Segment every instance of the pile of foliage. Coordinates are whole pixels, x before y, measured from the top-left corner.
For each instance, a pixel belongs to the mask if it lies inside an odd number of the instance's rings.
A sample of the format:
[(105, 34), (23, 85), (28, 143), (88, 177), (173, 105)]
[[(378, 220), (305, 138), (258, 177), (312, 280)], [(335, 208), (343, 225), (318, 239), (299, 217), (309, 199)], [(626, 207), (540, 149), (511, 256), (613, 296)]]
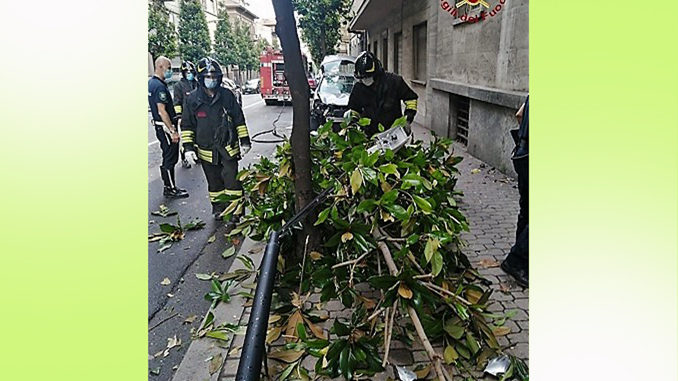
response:
[[(310, 379), (309, 371), (300, 364), (306, 356), (317, 357), (314, 374), (349, 379), (363, 379), (385, 370), (391, 340), (398, 340), (411, 347), (418, 338), (428, 353), (433, 365), (418, 370), (417, 377), (424, 378), (429, 372), (443, 379), (450, 379), (442, 364), (468, 370), (483, 366), (502, 350), (493, 331), (497, 328), (487, 321), (494, 316), (486, 312), (491, 294), (462, 251), (461, 232), (469, 229), (466, 220), (457, 207), (456, 166), (462, 159), (450, 153), (451, 140), (436, 137), (427, 147), (419, 140), (397, 151), (367, 153), (371, 144), (360, 128), (370, 122), (364, 119), (355, 124), (342, 123), (340, 130), (334, 132), (330, 123), (321, 127), (311, 143), (313, 181), (316, 193), (331, 187), (332, 193), (318, 210), (314, 237), (323, 237), (318, 247), (310, 245), (301, 259), (293, 255), (298, 236), (284, 239), (278, 268), (281, 274), (276, 284), (267, 342), (286, 341), (282, 348), (271, 353), (268, 357), (286, 363), (279, 378)], [(294, 171), (290, 144), (279, 145), (273, 161), (265, 158), (239, 174), (245, 188), (244, 197), (230, 200), (226, 214), (242, 208), (250, 210), (230, 234), (242, 234), (257, 240), (266, 240), (272, 231), (277, 230), (294, 214)], [(350, 319), (338, 317), (331, 320), (323, 311), (323, 303), (338, 300), (352, 313)], [(444, 353), (435, 353), (428, 340), (444, 347)], [(320, 294), (320, 304), (309, 303), (309, 294)], [(406, 119), (400, 118), (393, 126), (402, 125)]]

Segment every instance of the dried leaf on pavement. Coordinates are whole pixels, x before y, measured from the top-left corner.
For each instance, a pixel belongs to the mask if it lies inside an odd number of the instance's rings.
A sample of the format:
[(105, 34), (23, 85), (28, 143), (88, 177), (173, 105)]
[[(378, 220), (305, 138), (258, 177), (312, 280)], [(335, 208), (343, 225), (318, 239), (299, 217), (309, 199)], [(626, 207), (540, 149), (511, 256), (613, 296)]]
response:
[(479, 266), (483, 268), (490, 268), (499, 267), (500, 265), (501, 264), (497, 261), (493, 259), (484, 259), (479, 262)]
[(268, 357), (274, 359), (282, 361), (287, 363), (291, 363), (297, 361), (304, 353), (304, 351), (286, 350), (275, 351), (270, 353)]
[(158, 215), (156, 216), (166, 217), (174, 215), (178, 214), (177, 213), (176, 211), (171, 211), (168, 207), (163, 204), (161, 204), (160, 206), (159, 204), (159, 209), (160, 210), (151, 212), (152, 215)]
[(207, 243), (213, 243), (216, 239), (216, 235), (213, 235), (209, 237), (207, 241)]
[(276, 341), (280, 336), (282, 332), (282, 331), (281, 327), (274, 327), (269, 330), (267, 335), (266, 342), (268, 344), (270, 344)]
[(222, 253), (221, 256), (226, 259), (236, 254), (236, 250), (235, 246), (231, 246)]
[(208, 274), (200, 273), (196, 273), (195, 275), (197, 279), (202, 280), (210, 280), (212, 279), (212, 275)]
[(499, 286), (499, 290), (504, 293), (509, 293), (511, 289), (510, 285), (506, 283), (500, 283)]
[(471, 174), (476, 174), (481, 172), (481, 170), (477, 168), (475, 168), (471, 170)]
[(223, 357), (220, 353), (211, 359), (209, 363), (209, 371), (210, 375), (211, 375), (217, 372), (221, 366), (223, 361)]
[(169, 278), (165, 277), (160, 283), (161, 285), (166, 286), (171, 284), (171, 282)]
[(242, 348), (241, 346), (236, 346), (230, 351), (229, 351), (228, 355), (231, 356), (237, 356), (240, 352)]
[(192, 315), (188, 317), (183, 321), (183, 324), (191, 324), (197, 319), (197, 315)]
[(302, 322), (303, 318), (301, 312), (298, 310), (289, 318), (285, 332), (286, 336), (292, 336), (297, 337), (297, 327), (298, 323)]
[(314, 324), (309, 320), (305, 318), (303, 318), (303, 319), (306, 324), (310, 329), (315, 336), (320, 339), (327, 339), (324, 334), (323, 328)]
[(498, 327), (492, 330), (493, 334), (498, 337), (500, 336), (504, 336), (511, 332), (511, 328), (507, 326), (501, 326), (503, 327)]

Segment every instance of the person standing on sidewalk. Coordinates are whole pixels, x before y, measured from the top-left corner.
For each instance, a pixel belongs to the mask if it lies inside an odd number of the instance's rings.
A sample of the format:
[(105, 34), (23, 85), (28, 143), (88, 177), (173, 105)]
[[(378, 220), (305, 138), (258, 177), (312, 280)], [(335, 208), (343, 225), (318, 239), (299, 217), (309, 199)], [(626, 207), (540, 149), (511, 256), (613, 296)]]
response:
[(520, 125), (520, 129), (511, 131), (514, 140), (516, 144), (512, 157), (514, 168), (518, 176), (518, 186), (520, 198), (519, 203), (520, 208), (518, 217), (516, 233), (516, 241), (506, 258), (501, 264), (501, 268), (507, 273), (515, 278), (518, 284), (524, 287), (528, 287), (529, 271), (529, 222), (528, 175), (529, 171), (528, 156), (529, 101), (529, 95), (525, 102), (516, 114)]
[[(196, 72), (195, 65), (189, 61), (183, 61), (181, 67), (182, 78), (174, 87), (174, 108), (176, 115), (176, 124), (181, 132), (181, 123), (182, 107), (184, 100), (190, 93), (192, 91), (197, 88), (197, 81), (195, 78)], [(182, 166), (185, 168), (190, 168), (191, 164), (186, 159), (184, 154), (185, 154), (183, 147), (180, 147), (180, 154), (182, 162)]]
[(382, 124), (386, 129), (390, 128), (395, 120), (403, 116), (401, 101), (405, 104), (405, 113), (408, 123), (407, 134), (411, 132), (409, 126), (412, 122), (417, 112), (418, 95), (411, 89), (400, 75), (384, 71), (380, 61), (372, 52), (366, 51), (358, 56), (355, 63), (355, 77), (357, 81), (350, 94), (348, 105), (350, 115), (353, 120), (363, 117), (372, 119), (370, 125), (364, 129), (369, 138), (378, 132), (378, 125)]
[[(237, 180), (238, 160), (251, 149), (251, 144), (243, 112), (234, 95), (230, 90), (221, 86), (223, 75), (220, 65), (212, 58), (204, 58), (197, 62), (198, 83), (199, 87), (186, 98), (183, 105), (182, 138), (187, 160), (193, 164), (200, 160), (208, 185), (208, 191), (214, 217), (218, 219), (222, 217), (226, 204), (217, 201), (220, 195), (242, 197), (242, 184)], [(233, 223), (237, 218), (234, 213)]]
[(155, 71), (154, 76), (148, 81), (148, 99), (157, 138), (159, 140), (162, 151), (162, 163), (160, 169), (164, 187), (163, 193), (165, 197), (174, 198), (185, 198), (190, 196), (186, 190), (177, 187), (175, 179), (174, 168), (178, 160), (179, 154), (179, 134), (174, 124), (175, 116), (175, 112), (172, 106), (172, 99), (169, 90), (165, 81), (166, 78), (171, 78), (172, 73), (170, 60), (163, 56), (159, 56), (155, 61)]

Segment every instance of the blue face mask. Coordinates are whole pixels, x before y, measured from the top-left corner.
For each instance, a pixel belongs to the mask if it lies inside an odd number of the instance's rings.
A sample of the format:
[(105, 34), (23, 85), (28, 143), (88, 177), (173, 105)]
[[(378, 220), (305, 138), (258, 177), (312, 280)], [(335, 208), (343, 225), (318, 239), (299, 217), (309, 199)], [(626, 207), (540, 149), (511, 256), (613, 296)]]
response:
[(189, 81), (193, 81), (194, 79), (193, 73), (187, 73), (186, 78)]
[(204, 82), (206, 88), (211, 89), (215, 88), (217, 84), (217, 81), (214, 79), (209, 78), (205, 78)]
[(166, 70), (164, 75), (165, 79), (170, 79), (172, 76), (172, 71), (173, 70), (170, 69)]

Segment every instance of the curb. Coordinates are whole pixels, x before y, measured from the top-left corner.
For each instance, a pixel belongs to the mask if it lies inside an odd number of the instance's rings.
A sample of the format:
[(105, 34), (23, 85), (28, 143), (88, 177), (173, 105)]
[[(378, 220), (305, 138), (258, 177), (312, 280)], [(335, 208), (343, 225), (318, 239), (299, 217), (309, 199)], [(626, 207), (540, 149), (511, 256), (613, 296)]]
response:
[[(228, 342), (207, 337), (193, 339), (171, 381), (218, 381), (225, 361), (237, 336), (233, 334)], [(232, 295), (230, 303), (220, 303), (215, 307), (208, 310), (200, 325), (204, 324), (206, 318), (211, 312), (214, 316), (214, 326), (224, 323), (234, 323), (239, 324), (245, 308), (243, 305), (247, 300), (241, 296), (235, 295), (239, 292), (248, 290), (238, 286), (229, 291)], [(252, 260), (257, 271), (263, 257), (265, 242), (257, 242), (246, 238), (237, 254), (248, 255)], [(222, 359), (221, 363), (214, 373), (210, 374), (210, 359), (217, 358), (219, 355)], [(228, 272), (246, 268), (240, 261), (234, 261)], [(245, 283), (254, 280), (251, 276)]]

